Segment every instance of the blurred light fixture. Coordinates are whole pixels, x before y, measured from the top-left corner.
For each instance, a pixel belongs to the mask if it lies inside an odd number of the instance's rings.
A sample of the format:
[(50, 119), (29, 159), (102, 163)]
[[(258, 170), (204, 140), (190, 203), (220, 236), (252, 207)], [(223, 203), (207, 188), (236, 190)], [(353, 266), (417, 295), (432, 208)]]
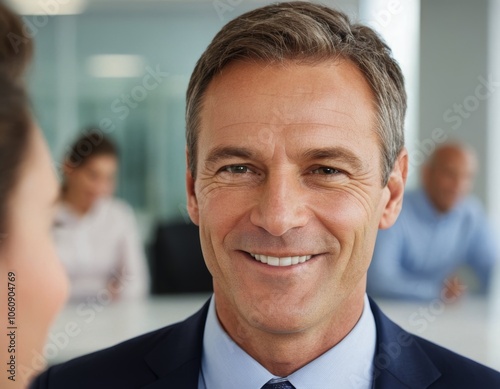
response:
[(8, 0), (7, 3), (17, 12), (22, 15), (45, 15), (49, 16), (64, 15), (71, 15), (80, 14), (84, 12), (87, 6), (87, 0)]
[(101, 78), (130, 78), (139, 77), (144, 74), (146, 64), (144, 59), (142, 56), (132, 55), (121, 55), (111, 54), (109, 55), (96, 55), (88, 58), (86, 64), (87, 71), (91, 76)]

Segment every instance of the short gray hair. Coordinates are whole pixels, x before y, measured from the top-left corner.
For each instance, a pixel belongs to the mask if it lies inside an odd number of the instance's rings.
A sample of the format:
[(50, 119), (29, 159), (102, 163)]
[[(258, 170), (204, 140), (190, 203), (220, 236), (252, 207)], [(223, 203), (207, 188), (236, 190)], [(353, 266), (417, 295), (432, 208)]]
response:
[(376, 32), (369, 27), (359, 24), (352, 24), (347, 15), (343, 13), (325, 6), (301, 1), (279, 3), (263, 7), (246, 13), (227, 23), (215, 37), (197, 62), (188, 86), (186, 108), (186, 137), (189, 160), (189, 168), (193, 177), (196, 177), (197, 149), (197, 141), (204, 95), (210, 82), (229, 63), (236, 60), (257, 60), (273, 63), (282, 63), (288, 60), (296, 60), (315, 62), (338, 58), (344, 58), (353, 62), (360, 70), (371, 87), (376, 99), (377, 115), (377, 132), (380, 140), (382, 152), (382, 184), (386, 185), (395, 162), (404, 145), (404, 121), (407, 103), (404, 80), (400, 67), (393, 57), (390, 49)]

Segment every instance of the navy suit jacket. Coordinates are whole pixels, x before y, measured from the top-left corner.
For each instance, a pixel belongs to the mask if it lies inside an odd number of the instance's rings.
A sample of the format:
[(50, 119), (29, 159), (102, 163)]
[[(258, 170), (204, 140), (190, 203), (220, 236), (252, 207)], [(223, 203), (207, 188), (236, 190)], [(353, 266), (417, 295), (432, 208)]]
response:
[[(125, 389), (131, 388), (150, 389), (197, 389), (201, 361), (204, 327), (208, 309), (208, 302), (201, 310), (184, 321), (138, 337), (104, 350), (93, 353), (50, 368), (33, 382), (30, 389)], [(374, 389), (398, 389), (402, 388), (423, 389), (460, 389), (500, 389), (500, 373), (479, 364), (416, 336), (409, 334), (386, 317), (372, 300), (371, 307), (375, 319), (377, 331), (377, 345), (374, 363), (375, 368)]]

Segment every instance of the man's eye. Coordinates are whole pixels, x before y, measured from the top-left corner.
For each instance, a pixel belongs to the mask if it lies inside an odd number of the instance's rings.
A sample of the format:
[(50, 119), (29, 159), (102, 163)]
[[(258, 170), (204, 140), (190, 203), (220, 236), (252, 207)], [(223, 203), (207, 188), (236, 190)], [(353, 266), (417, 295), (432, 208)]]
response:
[(337, 169), (328, 167), (321, 167), (312, 171), (313, 174), (329, 175), (333, 175), (341, 173), (341, 171)]
[(223, 168), (222, 171), (234, 174), (242, 174), (247, 173), (251, 171), (247, 166), (239, 165), (231, 165)]

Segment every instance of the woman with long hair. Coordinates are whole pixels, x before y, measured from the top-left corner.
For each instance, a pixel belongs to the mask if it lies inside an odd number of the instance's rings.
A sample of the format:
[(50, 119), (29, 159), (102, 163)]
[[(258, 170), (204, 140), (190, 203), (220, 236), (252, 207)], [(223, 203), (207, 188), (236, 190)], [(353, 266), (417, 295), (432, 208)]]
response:
[(60, 199), (57, 205), (54, 229), (54, 235), (58, 252), (70, 279), (71, 287), (70, 300), (81, 301), (87, 299), (106, 303), (117, 298), (132, 298), (143, 297), (148, 291), (148, 275), (145, 257), (132, 209), (124, 202), (113, 197), (119, 162), (117, 149), (114, 144), (97, 130), (90, 129), (73, 144), (65, 158), (63, 172), (64, 176)]
[[(0, 3), (0, 311), (2, 334), (0, 338), (0, 388), (24, 389), (33, 375), (43, 368), (46, 361), (43, 348), (49, 328), (55, 316), (64, 304), (67, 293), (67, 281), (57, 256), (51, 234), (54, 208), (58, 193), (58, 185), (46, 143), (31, 114), (28, 99), (22, 86), (21, 77), (31, 55), (31, 41), (23, 35), (21, 20)], [(21, 46), (12, 47), (12, 34), (23, 39)]]

